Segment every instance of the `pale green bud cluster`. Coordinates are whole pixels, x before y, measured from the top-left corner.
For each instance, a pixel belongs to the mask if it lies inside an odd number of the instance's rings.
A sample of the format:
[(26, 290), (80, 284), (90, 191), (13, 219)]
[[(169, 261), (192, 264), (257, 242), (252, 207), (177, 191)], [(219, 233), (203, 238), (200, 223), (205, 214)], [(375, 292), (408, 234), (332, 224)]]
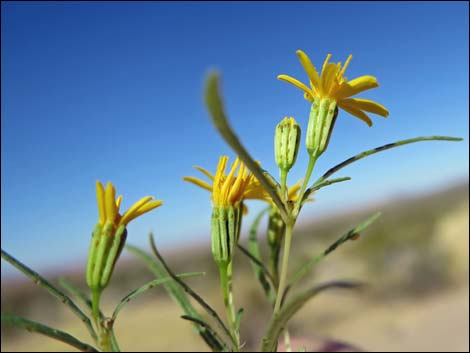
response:
[(95, 227), (91, 241), (86, 272), (86, 280), (90, 289), (95, 292), (101, 292), (108, 284), (115, 266), (115, 264), (124, 246), (127, 235), (126, 227), (122, 225), (115, 230), (115, 226), (110, 222), (108, 222), (103, 226), (99, 222)]
[(337, 103), (334, 99), (326, 98), (320, 98), (316, 97), (312, 103), (311, 108), (307, 130), (306, 141), (306, 146), (310, 155), (317, 157), (323, 153), (327, 147), (336, 118), (338, 114)]
[(276, 126), (275, 135), (275, 141), (274, 145), (275, 149), (275, 159), (276, 163), (282, 172), (287, 173), (295, 163), (297, 156), (301, 135), (301, 130), (299, 125), (293, 117), (286, 117)]
[(232, 260), (234, 248), (238, 242), (241, 226), (242, 210), (242, 206), (241, 204), (236, 207), (234, 206), (223, 207), (225, 206), (215, 206), (213, 209), (211, 223), (211, 248), (214, 260), (220, 266), (227, 266)]

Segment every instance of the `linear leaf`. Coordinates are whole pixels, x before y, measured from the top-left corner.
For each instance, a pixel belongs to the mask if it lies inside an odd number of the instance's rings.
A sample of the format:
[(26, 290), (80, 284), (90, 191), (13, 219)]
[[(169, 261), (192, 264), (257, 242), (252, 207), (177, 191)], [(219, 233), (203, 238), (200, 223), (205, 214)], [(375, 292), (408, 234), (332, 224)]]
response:
[(277, 314), (275, 314), (262, 341), (261, 350), (263, 352), (270, 352), (275, 351), (280, 334), (293, 315), (298, 312), (307, 301), (325, 290), (334, 288), (343, 289), (354, 289), (358, 288), (363, 284), (344, 281), (336, 281), (316, 286), (297, 295), (285, 305), (281, 309)]
[[(184, 291), (194, 299), (205, 309), (208, 314), (212, 316), (228, 337), (233, 338), (229, 330), (219, 316), (215, 310), (208, 304), (195, 292), (184, 282), (177, 277), (171, 270), (159, 252), (154, 241), (152, 232), (149, 237), (150, 241), (150, 245), (153, 252), (163, 267), (164, 267), (168, 274), (170, 276), (179, 284)], [(232, 342), (235, 344), (237, 342)]]
[(305, 203), (312, 193), (326, 186), (345, 181), (348, 181), (352, 179), (349, 177), (340, 177), (342, 178), (338, 178), (327, 180), (323, 180), (317, 184), (318, 183), (316, 183), (306, 190), (303, 197), (302, 203)]
[(291, 288), (309, 272), (315, 265), (317, 263), (324, 258), (338, 247), (347, 241), (357, 236), (368, 227), (376, 220), (381, 216), (381, 212), (377, 212), (371, 216), (354, 228), (350, 230), (338, 239), (320, 254), (302, 266), (291, 278), (286, 287), (284, 294), (285, 297), (288, 290)]
[(97, 352), (97, 349), (87, 344), (80, 341), (71, 335), (65, 332), (25, 318), (19, 316), (7, 314), (1, 314), (1, 322), (9, 325), (23, 328), (31, 332), (36, 332), (42, 334), (70, 345), (82, 351), (87, 352)]
[[(88, 296), (81, 290), (80, 289), (69, 282), (64, 278), (60, 277), (62, 278), (59, 278), (59, 283), (65, 290), (78, 299), (92, 312), (93, 308), (92, 307), (92, 303)], [(105, 318), (103, 314), (100, 309), (99, 314), (101, 319)]]
[(270, 207), (267, 207), (259, 212), (252, 224), (249, 233), (248, 244), (248, 255), (246, 251), (246, 250), (239, 245), (239, 247), (246, 256), (251, 255), (250, 259), (252, 262), (252, 268), (256, 277), (261, 285), (265, 293), (268, 298), (272, 298), (274, 294), (272, 290), (271, 286), (266, 277), (267, 276), (270, 280), (272, 284), (275, 282), (273, 276), (267, 269), (262, 262), (258, 239), (257, 234), (259, 225), (262, 218), (265, 214), (269, 211)]
[[(186, 316), (191, 317), (203, 322), (202, 318), (198, 312), (191, 303), (186, 293), (176, 281), (169, 281), (162, 284), (170, 296), (179, 304)], [(160, 262), (152, 256), (136, 247), (130, 245), (126, 245), (126, 249), (144, 261), (152, 273), (159, 278), (165, 278), (170, 276), (161, 262)], [(208, 325), (202, 326), (193, 322), (193, 326), (204, 340), (207, 343), (215, 339), (206, 327), (211, 327)], [(219, 346), (225, 347), (227, 345), (220, 339)], [(215, 350), (214, 346), (209, 346), (214, 350)]]
[[(112, 320), (115, 321), (118, 314), (122, 309), (129, 301), (151, 289), (161, 284), (163, 284), (169, 281), (174, 281), (170, 276), (165, 278), (161, 278), (153, 280), (138, 288), (134, 290), (123, 298), (120, 302), (116, 307), (114, 311), (112, 316)], [(205, 273), (201, 272), (193, 272), (191, 273), (185, 273), (176, 275), (177, 277), (182, 278), (192, 277), (202, 275)]]
[(205, 102), (207, 106), (214, 124), (217, 129), (227, 143), (252, 172), (270, 196), (278, 208), (284, 220), (286, 220), (287, 216), (286, 208), (279, 195), (276, 186), (272, 184), (265, 175), (265, 171), (253, 159), (237, 137), (230, 125), (226, 116), (220, 93), (219, 84), (219, 75), (215, 72), (211, 72), (207, 80), (205, 98)]
[(48, 281), (36, 272), (31, 269), (19, 261), (2, 249), (1, 254), (2, 258), (8, 262), (22, 272), (28, 277), (33, 280), (36, 284), (44, 288), (51, 294), (71, 309), (74, 314), (79, 317), (81, 321), (85, 324), (89, 332), (95, 341), (97, 340), (97, 336), (94, 330), (90, 320), (71, 299), (60, 290), (55, 287)]
[(401, 146), (412, 143), (424, 141), (461, 141), (464, 139), (455, 137), (441, 136), (426, 136), (424, 137), (418, 137), (410, 139), (402, 140), (391, 143), (369, 150), (363, 152), (351, 157), (328, 170), (323, 176), (319, 178), (315, 184), (322, 181), (327, 179), (330, 176), (346, 166), (370, 155), (393, 148)]

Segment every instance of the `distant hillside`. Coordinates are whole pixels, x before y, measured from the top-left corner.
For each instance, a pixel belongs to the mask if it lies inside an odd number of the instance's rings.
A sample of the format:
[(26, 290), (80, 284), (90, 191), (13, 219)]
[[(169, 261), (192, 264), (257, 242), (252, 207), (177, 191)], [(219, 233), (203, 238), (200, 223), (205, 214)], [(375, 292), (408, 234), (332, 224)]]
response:
[[(369, 304), (376, 301), (421, 298), (468, 282), (468, 197), (469, 187), (467, 182), (428, 195), (398, 200), (385, 204), (369, 207), (315, 221), (311, 224), (301, 224), (294, 237), (290, 268), (294, 269), (320, 252), (340, 236), (376, 211), (382, 211), (382, 216), (355, 241), (343, 245), (321, 262), (309, 278), (310, 283), (340, 278), (358, 279), (370, 283), (370, 289), (365, 295)], [(14, 313), (40, 321), (45, 317), (50, 324), (59, 325), (65, 317), (60, 303), (28, 280), (11, 282), (6, 282), (2, 280), (1, 295), (2, 312)], [(160, 249), (175, 272), (206, 271), (205, 277), (188, 280), (194, 288), (220, 308), (216, 268), (212, 261), (208, 242), (168, 253), (164, 249)], [(235, 288), (238, 304), (244, 306), (248, 314), (247, 322), (253, 324), (253, 332), (248, 329), (245, 334), (248, 344), (257, 338), (259, 329), (255, 327), (270, 310), (263, 297), (259, 285), (254, 278), (247, 260), (242, 254), (237, 254), (235, 269)], [(105, 295), (107, 301), (114, 303), (133, 289), (154, 278), (140, 260), (119, 261), (110, 286)], [(147, 302), (155, 305), (155, 299), (168, 304), (167, 294), (161, 289), (155, 289), (136, 300), (142, 305)], [(82, 273), (75, 272), (62, 274), (70, 281), (86, 290)], [(338, 321), (321, 310), (315, 313), (326, 329)], [(6, 335), (12, 340), (23, 336), (21, 331), (2, 328), (2, 349)], [(293, 325), (293, 330), (302, 330), (301, 320)], [(259, 239), (264, 240), (264, 230), (260, 228)], [(179, 311), (176, 306), (172, 307), (177, 316)], [(49, 278), (56, 284), (57, 278)], [(243, 244), (247, 237), (242, 237)]]

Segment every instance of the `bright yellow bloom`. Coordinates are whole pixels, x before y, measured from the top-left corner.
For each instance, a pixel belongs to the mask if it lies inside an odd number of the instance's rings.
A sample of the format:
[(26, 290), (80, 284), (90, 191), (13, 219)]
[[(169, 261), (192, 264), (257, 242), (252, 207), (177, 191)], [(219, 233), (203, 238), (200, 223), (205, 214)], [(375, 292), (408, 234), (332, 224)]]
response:
[(365, 112), (373, 113), (385, 117), (389, 115), (388, 110), (383, 106), (371, 100), (359, 98), (349, 98), (366, 90), (378, 87), (378, 83), (376, 78), (370, 75), (362, 76), (349, 81), (343, 76), (353, 56), (349, 55), (343, 66), (339, 63), (329, 63), (331, 53), (326, 56), (320, 76), (315, 67), (307, 55), (302, 50), (297, 50), (297, 54), (304, 69), (309, 77), (310, 87), (290, 76), (286, 75), (279, 75), (277, 78), (285, 81), (301, 89), (304, 93), (304, 97), (311, 102), (316, 98), (328, 98), (337, 102), (338, 106), (347, 112), (372, 126), (372, 121)]
[(162, 205), (163, 201), (161, 200), (153, 200), (153, 197), (149, 196), (143, 197), (125, 212), (121, 215), (119, 212), (122, 196), (116, 197), (116, 192), (112, 183), (109, 181), (105, 190), (101, 182), (97, 181), (96, 186), (96, 191), (99, 214), (99, 222), (102, 227), (107, 223), (113, 224), (115, 228), (122, 226), (126, 227), (129, 222), (138, 217)]
[[(237, 158), (232, 166), (228, 175), (225, 174), (228, 158), (227, 156), (220, 156), (215, 176), (203, 168), (198, 166), (193, 167), (210, 179), (212, 185), (198, 178), (186, 176), (182, 179), (208, 190), (212, 193), (212, 200), (215, 206), (238, 206), (239, 203), (247, 199), (262, 199), (266, 198), (264, 190), (253, 175), (243, 163)], [(235, 174), (238, 166), (237, 176)]]
[[(225, 175), (225, 171), (228, 160), (228, 156), (221, 156), (219, 162), (215, 176), (204, 168), (199, 166), (193, 167), (204, 174), (212, 183), (212, 184), (195, 177), (186, 176), (183, 179), (211, 192), (213, 201), (215, 206), (221, 206), (226, 205), (230, 202), (237, 202), (250, 199), (254, 199), (268, 202), (273, 204), (270, 196), (264, 189), (260, 183), (248, 170), (244, 164), (237, 159), (233, 164), (229, 175)], [(290, 201), (296, 201), (298, 197), (298, 191), (300, 190), (301, 180), (288, 189), (288, 197)], [(234, 176), (235, 170), (240, 162), (240, 166), (238, 176)], [(227, 192), (231, 189), (231, 194)], [(218, 176), (217, 183), (215, 181)]]

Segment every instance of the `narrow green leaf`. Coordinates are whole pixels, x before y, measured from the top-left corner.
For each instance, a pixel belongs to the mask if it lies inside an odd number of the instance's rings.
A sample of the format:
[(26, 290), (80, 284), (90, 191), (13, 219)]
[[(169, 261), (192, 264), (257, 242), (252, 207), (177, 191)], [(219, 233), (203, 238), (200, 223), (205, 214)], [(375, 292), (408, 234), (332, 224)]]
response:
[(57, 340), (61, 341), (82, 351), (87, 352), (97, 352), (98, 350), (94, 347), (80, 341), (71, 335), (58, 329), (52, 328), (43, 324), (29, 320), (25, 318), (19, 316), (7, 314), (2, 314), (1, 319), (2, 323), (12, 326), (23, 328), (30, 332), (36, 332), (47, 336)]
[(48, 281), (37, 273), (19, 261), (2, 249), (1, 252), (1, 257), (22, 272), (28, 277), (33, 280), (36, 284), (44, 288), (51, 294), (71, 309), (74, 314), (84, 323), (93, 339), (96, 341), (97, 337), (90, 320), (70, 298), (61, 291), (54, 286)]
[[(201, 316), (191, 303), (186, 293), (176, 281), (169, 281), (162, 284), (170, 296), (179, 304), (186, 316), (194, 318), (197, 320), (203, 321)], [(144, 261), (152, 273), (159, 278), (165, 278), (170, 276), (161, 262), (138, 248), (130, 245), (126, 245), (126, 249)], [(193, 326), (204, 340), (206, 342), (210, 342), (213, 338), (208, 330), (203, 326), (193, 323)], [(219, 346), (227, 347), (224, 341), (220, 339)]]
[(348, 181), (352, 179), (349, 177), (340, 177), (342, 178), (338, 178), (327, 180), (322, 180), (321, 182), (313, 184), (311, 187), (306, 190), (303, 197), (302, 204), (305, 203), (312, 193), (326, 186), (345, 181)]
[(267, 276), (270, 280), (273, 285), (274, 279), (271, 274), (267, 269), (262, 262), (258, 239), (257, 234), (259, 225), (262, 218), (265, 214), (269, 211), (270, 207), (267, 207), (259, 212), (259, 213), (255, 218), (249, 232), (248, 245), (248, 251), (243, 248), (239, 244), (239, 247), (245, 255), (249, 257), (252, 262), (252, 268), (256, 278), (257, 278), (264, 292), (268, 298), (273, 298), (274, 294), (271, 286), (266, 277)]
[(277, 192), (277, 188), (268, 179), (265, 175), (265, 171), (256, 163), (242, 144), (236, 135), (228, 122), (224, 109), (220, 93), (219, 84), (219, 74), (213, 71), (209, 76), (207, 80), (205, 100), (207, 106), (214, 124), (217, 129), (227, 143), (235, 152), (251, 171), (268, 193), (278, 208), (284, 220), (287, 220), (287, 215), (286, 208), (281, 198)]
[(227, 346), (224, 346), (220, 345), (221, 340), (216, 331), (213, 330), (207, 323), (202, 320), (192, 317), (188, 315), (182, 315), (181, 318), (192, 322), (204, 329), (208, 332), (208, 335), (207, 335), (203, 337), (205, 341), (213, 350), (214, 351), (228, 351)]
[(260, 350), (263, 352), (271, 352), (275, 351), (279, 337), (279, 336), (286, 325), (293, 315), (298, 312), (307, 301), (322, 292), (328, 289), (338, 288), (339, 289), (358, 289), (363, 284), (343, 281), (336, 281), (316, 286), (297, 295), (285, 305), (281, 309), (278, 313), (274, 315), (272, 321), (271, 321), (266, 334), (263, 339)]
[(240, 326), (242, 317), (244, 313), (244, 309), (242, 308), (240, 308), (237, 313), (236, 316), (235, 322), (235, 326), (236, 332), (239, 332), (240, 330)]
[(455, 137), (441, 136), (426, 136), (424, 137), (419, 137), (410, 139), (402, 140), (391, 143), (369, 150), (363, 152), (351, 157), (328, 170), (315, 184), (322, 181), (327, 179), (330, 176), (346, 166), (370, 155), (393, 148), (401, 146), (412, 143), (424, 141), (461, 141), (464, 139)]
[(291, 278), (286, 287), (284, 294), (285, 297), (288, 291), (310, 271), (318, 262), (324, 258), (338, 247), (347, 241), (354, 237), (358, 235), (368, 227), (376, 220), (381, 216), (381, 212), (377, 212), (371, 216), (354, 228), (350, 230), (338, 239), (320, 254), (302, 266)]
[[(150, 244), (152, 250), (154, 254), (157, 258), (160, 263), (164, 268), (168, 274), (170, 276), (180, 285), (183, 290), (200, 304), (206, 311), (210, 315), (211, 315), (222, 329), (226, 335), (232, 339), (232, 335), (231, 335), (229, 330), (219, 316), (215, 310), (208, 304), (195, 292), (184, 282), (179, 279), (171, 270), (159, 252), (154, 241), (152, 232), (149, 236)], [(232, 342), (235, 344), (237, 342)]]
[[(123, 298), (117, 306), (114, 311), (112, 317), (113, 323), (117, 319), (117, 315), (121, 310), (129, 301), (142, 294), (148, 290), (153, 288), (159, 285), (173, 280), (170, 276), (165, 278), (161, 278), (153, 280), (138, 288), (134, 290)], [(194, 272), (190, 273), (186, 273), (175, 275), (180, 278), (185, 278), (203, 275), (203, 272)]]
[[(87, 294), (82, 291), (78, 288), (66, 280), (66, 279), (62, 277), (57, 281), (59, 281), (59, 285), (72, 295), (81, 301), (90, 311), (90, 314), (92, 311), (92, 303)], [(103, 312), (99, 311), (100, 319), (104, 318)]]

